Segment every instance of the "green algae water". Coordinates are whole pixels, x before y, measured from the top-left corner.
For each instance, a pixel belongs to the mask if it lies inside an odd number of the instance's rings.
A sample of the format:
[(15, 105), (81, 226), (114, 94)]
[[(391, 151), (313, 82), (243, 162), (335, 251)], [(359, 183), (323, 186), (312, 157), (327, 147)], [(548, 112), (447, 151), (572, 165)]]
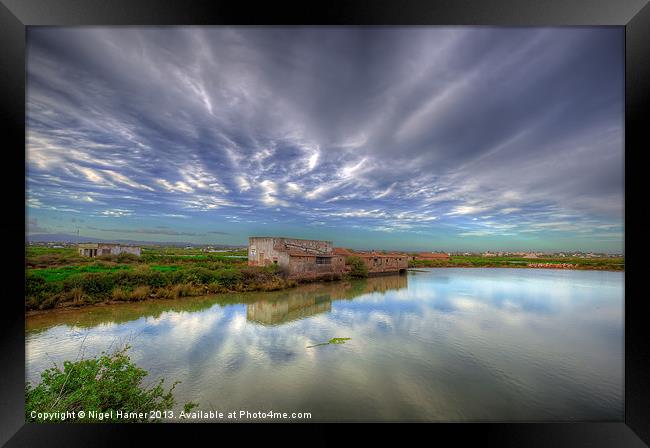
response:
[(148, 382), (161, 378), (180, 381), (175, 390), (179, 412), (186, 401), (199, 402), (198, 410), (311, 413), (311, 421), (619, 421), (623, 419), (623, 342), (624, 272), (529, 269), (418, 269), (407, 274), (350, 281), (311, 284), (284, 291), (237, 294), (103, 306), (52, 312), (27, 318), (26, 380), (38, 383), (41, 370), (81, 356), (92, 356), (128, 342), (132, 361), (149, 372)]

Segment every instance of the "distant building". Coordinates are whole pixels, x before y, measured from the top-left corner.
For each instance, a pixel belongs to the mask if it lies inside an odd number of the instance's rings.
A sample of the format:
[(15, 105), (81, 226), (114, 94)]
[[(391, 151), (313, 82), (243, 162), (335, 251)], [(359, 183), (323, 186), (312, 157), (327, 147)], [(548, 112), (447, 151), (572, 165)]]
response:
[(482, 254), (483, 257), (496, 257), (497, 255), (495, 253), (487, 252)]
[(533, 259), (538, 258), (538, 255), (534, 253), (528, 253), (522, 257), (528, 259)]
[(80, 256), (93, 257), (104, 255), (118, 255), (122, 253), (127, 253), (139, 256), (141, 255), (141, 248), (137, 246), (111, 243), (80, 243), (78, 246), (78, 252)]

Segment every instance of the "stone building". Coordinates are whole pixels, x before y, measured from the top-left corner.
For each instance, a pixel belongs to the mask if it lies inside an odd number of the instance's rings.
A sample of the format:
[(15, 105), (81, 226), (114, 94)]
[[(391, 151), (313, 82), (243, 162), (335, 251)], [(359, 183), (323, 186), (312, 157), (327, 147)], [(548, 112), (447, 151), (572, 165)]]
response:
[(266, 266), (275, 264), (292, 276), (306, 276), (323, 274), (342, 273), (345, 269), (345, 257), (333, 253), (331, 241), (308, 240), (278, 237), (250, 237), (248, 251), (248, 266)]
[(399, 253), (358, 252), (343, 248), (336, 248), (333, 253), (347, 257), (354, 256), (360, 258), (364, 263), (368, 270), (369, 275), (370, 274), (397, 273), (405, 271), (408, 267), (409, 258), (407, 254)]
[(122, 253), (127, 253), (139, 256), (141, 255), (141, 248), (137, 246), (111, 243), (80, 243), (78, 246), (78, 252), (80, 256), (95, 257), (103, 255), (118, 255)]
[(357, 252), (342, 248), (333, 248), (331, 241), (308, 240), (279, 237), (249, 237), (248, 264), (252, 266), (264, 266), (277, 264), (291, 276), (298, 277), (304, 277), (317, 276), (323, 274), (335, 274), (344, 273), (350, 269), (346, 265), (347, 256), (355, 256), (361, 258), (368, 269), (368, 274), (395, 273), (405, 271), (408, 266), (408, 255), (399, 253)]

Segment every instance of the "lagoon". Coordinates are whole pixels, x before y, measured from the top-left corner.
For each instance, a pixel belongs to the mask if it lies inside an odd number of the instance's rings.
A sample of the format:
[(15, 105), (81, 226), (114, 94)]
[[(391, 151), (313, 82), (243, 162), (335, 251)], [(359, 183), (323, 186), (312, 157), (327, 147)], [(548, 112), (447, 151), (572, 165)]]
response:
[(199, 402), (198, 411), (311, 412), (311, 421), (619, 421), (623, 419), (623, 346), (624, 272), (499, 268), (440, 268), (413, 270), (404, 275), (304, 285), (283, 291), (231, 294), (91, 307), (75, 310), (53, 311), (28, 318), (26, 335), (27, 381), (38, 382), (40, 372), (55, 363), (99, 353), (129, 343), (131, 360), (148, 371), (150, 384), (159, 378), (182, 381), (175, 389), (179, 412), (186, 401)]

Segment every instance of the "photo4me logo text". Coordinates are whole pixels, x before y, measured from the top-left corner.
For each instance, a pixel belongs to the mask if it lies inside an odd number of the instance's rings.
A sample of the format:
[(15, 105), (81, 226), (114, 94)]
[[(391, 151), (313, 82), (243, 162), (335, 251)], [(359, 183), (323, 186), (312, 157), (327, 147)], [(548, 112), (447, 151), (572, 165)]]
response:
[(75, 420), (98, 421), (117, 419), (176, 419), (199, 420), (270, 420), (293, 419), (312, 419), (312, 412), (305, 412), (250, 411), (244, 410), (226, 412), (213, 410), (207, 411), (200, 410), (188, 412), (182, 411), (178, 413), (171, 411), (131, 412), (119, 410), (101, 411), (92, 410), (88, 411), (82, 410), (78, 411), (54, 412), (43, 412), (31, 411), (30, 417), (48, 421), (58, 421)]

